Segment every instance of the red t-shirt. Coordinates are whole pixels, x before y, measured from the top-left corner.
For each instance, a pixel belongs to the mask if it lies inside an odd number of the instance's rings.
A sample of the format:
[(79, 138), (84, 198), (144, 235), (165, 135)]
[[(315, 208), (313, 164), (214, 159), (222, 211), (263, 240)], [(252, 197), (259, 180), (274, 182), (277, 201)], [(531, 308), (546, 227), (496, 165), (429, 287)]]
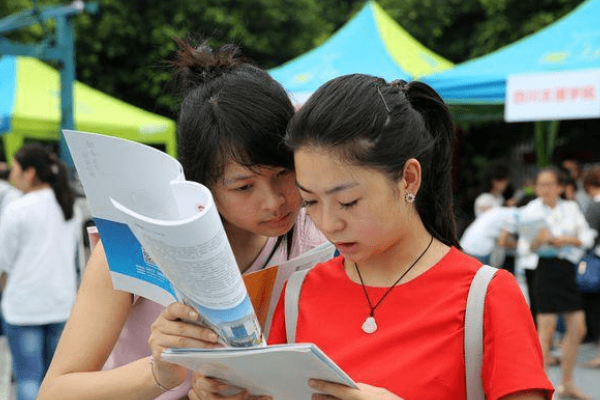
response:
[[(406, 400), (439, 399), (459, 400), (466, 398), (464, 351), (464, 320), (467, 295), (470, 284), (481, 263), (453, 248), (435, 266), (414, 279), (395, 287), (377, 308), (375, 313), (378, 329), (373, 335), (363, 332), (361, 327), (370, 310), (361, 285), (350, 280), (344, 270), (341, 256), (319, 265), (308, 274), (302, 288), (297, 329), (297, 343), (313, 342), (356, 381), (387, 389)], [(494, 400), (515, 392), (535, 389), (544, 390), (547, 398), (551, 400), (553, 388), (544, 371), (541, 349), (528, 306), (514, 276), (500, 269), (490, 283), (486, 299), (484, 318), (484, 352), (482, 378), (487, 400)], [(268, 344), (286, 343), (283, 304), (281, 300), (274, 316)], [(366, 287), (373, 305), (386, 293), (387, 288)]]

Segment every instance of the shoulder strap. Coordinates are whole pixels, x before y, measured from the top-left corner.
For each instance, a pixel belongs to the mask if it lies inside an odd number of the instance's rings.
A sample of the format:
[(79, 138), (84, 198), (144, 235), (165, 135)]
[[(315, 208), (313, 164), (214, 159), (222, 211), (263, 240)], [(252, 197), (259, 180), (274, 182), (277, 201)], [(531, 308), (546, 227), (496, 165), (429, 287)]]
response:
[(287, 343), (295, 343), (296, 337), (296, 330), (299, 308), (299, 298), (303, 282), (310, 269), (311, 268), (295, 272), (289, 277), (287, 284), (284, 301), (284, 306), (285, 324), (287, 339)]
[(468, 294), (466, 307), (465, 322), (465, 335), (464, 339), (466, 378), (467, 400), (485, 400), (485, 395), (483, 387), (481, 374), (483, 358), (483, 329), (485, 300), (489, 283), (498, 270), (488, 265), (483, 265), (476, 273), (471, 283)]

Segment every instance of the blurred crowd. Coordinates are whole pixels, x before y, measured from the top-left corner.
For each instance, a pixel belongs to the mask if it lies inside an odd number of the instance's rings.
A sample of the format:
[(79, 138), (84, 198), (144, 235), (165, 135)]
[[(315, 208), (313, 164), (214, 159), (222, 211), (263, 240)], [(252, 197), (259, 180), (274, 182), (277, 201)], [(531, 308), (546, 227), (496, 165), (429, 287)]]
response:
[[(600, 193), (600, 166), (591, 166), (583, 168), (576, 159), (565, 159), (558, 165), (538, 171), (534, 179), (515, 191), (509, 190), (512, 186), (507, 165), (493, 164), (486, 173), (485, 186), (474, 204), (475, 219), (468, 225), (461, 237), (461, 245), (464, 251), (484, 263), (508, 270), (521, 279), (540, 338), (546, 365), (561, 365), (564, 381), (571, 381), (578, 348), (581, 342), (598, 342), (600, 338), (600, 288), (583, 287), (578, 278), (590, 263), (600, 262)], [(586, 364), (587, 368), (600, 368), (600, 353)], [(578, 388), (566, 389), (578, 396)]]

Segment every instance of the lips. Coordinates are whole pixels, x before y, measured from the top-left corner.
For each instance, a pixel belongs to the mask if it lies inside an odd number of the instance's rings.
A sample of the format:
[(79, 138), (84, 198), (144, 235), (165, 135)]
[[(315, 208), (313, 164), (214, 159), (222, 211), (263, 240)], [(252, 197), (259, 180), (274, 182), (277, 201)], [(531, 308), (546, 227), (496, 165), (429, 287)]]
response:
[(357, 242), (336, 242), (335, 245), (337, 249), (341, 252), (346, 254), (350, 254), (356, 251), (357, 247)]
[(288, 213), (283, 215), (279, 217), (273, 218), (263, 222), (266, 224), (273, 225), (275, 225), (282, 224), (288, 220), (292, 213), (290, 212)]

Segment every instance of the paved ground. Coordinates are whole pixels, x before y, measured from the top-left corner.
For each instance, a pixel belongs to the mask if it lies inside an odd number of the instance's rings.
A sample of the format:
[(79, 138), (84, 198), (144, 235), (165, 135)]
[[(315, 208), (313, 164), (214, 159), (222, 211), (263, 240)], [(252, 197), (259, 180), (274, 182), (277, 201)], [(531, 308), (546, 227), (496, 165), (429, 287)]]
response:
[(14, 399), (14, 392), (11, 388), (11, 363), (12, 361), (8, 350), (8, 346), (5, 336), (0, 336), (0, 400), (5, 400)]
[[(590, 396), (595, 400), (600, 400), (600, 369), (593, 369), (581, 367), (581, 364), (595, 356), (599, 350), (597, 344), (586, 343), (581, 346), (579, 353), (578, 360), (574, 374), (574, 379), (577, 386), (586, 394)], [(560, 381), (560, 366), (554, 366), (549, 369), (548, 376), (556, 388)], [(558, 399), (556, 395), (553, 398)]]

